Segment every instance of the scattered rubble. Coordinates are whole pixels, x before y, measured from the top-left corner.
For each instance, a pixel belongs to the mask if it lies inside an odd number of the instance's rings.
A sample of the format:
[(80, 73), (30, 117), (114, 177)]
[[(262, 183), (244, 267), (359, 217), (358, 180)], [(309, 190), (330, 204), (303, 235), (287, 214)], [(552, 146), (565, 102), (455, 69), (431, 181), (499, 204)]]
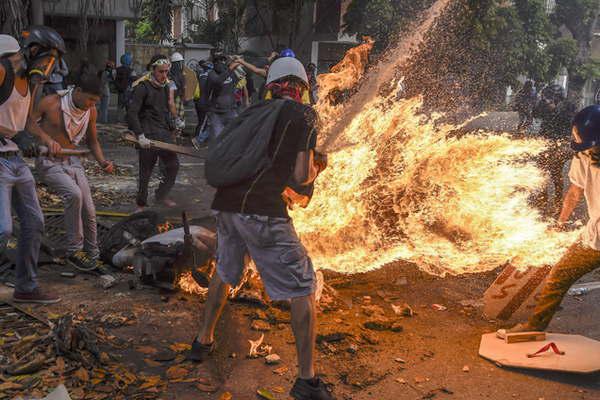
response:
[(265, 357), (265, 363), (268, 365), (276, 365), (280, 363), (281, 361), (281, 360), (280, 356), (274, 353), (272, 354), (270, 354)]

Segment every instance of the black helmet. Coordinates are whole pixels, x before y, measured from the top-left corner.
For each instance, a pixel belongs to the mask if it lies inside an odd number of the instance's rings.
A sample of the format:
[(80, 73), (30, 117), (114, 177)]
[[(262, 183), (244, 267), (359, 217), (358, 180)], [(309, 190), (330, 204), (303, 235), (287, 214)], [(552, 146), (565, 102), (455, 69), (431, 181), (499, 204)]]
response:
[(592, 147), (600, 145), (600, 105), (591, 105), (580, 111), (574, 118), (572, 124), (572, 139), (571, 146), (576, 152), (588, 150)]
[(63, 38), (52, 28), (45, 26), (31, 26), (23, 35), (23, 40), (22, 47), (25, 48), (35, 44), (47, 49), (56, 49), (59, 53), (61, 55), (66, 53), (66, 47)]

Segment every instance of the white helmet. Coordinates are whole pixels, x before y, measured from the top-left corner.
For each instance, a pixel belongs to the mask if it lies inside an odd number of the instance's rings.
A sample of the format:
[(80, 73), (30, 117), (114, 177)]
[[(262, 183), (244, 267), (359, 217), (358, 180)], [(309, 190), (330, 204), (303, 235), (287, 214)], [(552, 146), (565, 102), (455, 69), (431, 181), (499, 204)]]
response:
[(305, 69), (301, 62), (295, 58), (289, 57), (282, 57), (274, 61), (269, 67), (266, 82), (267, 85), (286, 77), (292, 76), (297, 78), (304, 82), (309, 87), (308, 78)]
[(170, 60), (173, 62), (184, 61), (184, 58), (182, 54), (178, 52), (174, 52), (171, 56)]
[(12, 36), (4, 34), (0, 34), (0, 57), (5, 56), (3, 55), (19, 52), (20, 48), (19, 44), (16, 39)]

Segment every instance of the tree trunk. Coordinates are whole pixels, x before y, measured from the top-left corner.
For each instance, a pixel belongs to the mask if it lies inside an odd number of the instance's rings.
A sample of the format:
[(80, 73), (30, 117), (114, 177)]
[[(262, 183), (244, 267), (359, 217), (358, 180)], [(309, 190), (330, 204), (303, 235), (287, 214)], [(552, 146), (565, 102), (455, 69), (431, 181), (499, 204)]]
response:
[(29, 24), (28, 20), (29, 0), (2, 0), (0, 3), (0, 27), (2, 32), (12, 35), (16, 38), (20, 37), (21, 33)]
[(42, 0), (31, 0), (32, 23), (34, 25), (44, 25), (44, 13)]

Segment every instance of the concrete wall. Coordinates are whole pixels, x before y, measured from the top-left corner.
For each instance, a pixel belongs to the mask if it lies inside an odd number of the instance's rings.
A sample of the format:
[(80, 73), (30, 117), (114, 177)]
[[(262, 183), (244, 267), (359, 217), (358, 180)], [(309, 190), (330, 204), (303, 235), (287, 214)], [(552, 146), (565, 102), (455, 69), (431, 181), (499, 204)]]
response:
[[(91, 15), (100, 15), (106, 18), (117, 19), (127, 19), (136, 17), (135, 10), (130, 7), (130, 4), (139, 3), (139, 1), (121, 0), (103, 0), (96, 3), (100, 5), (97, 10), (92, 0), (88, 13)], [(84, 0), (54, 0), (50, 1), (46, 0), (43, 3), (44, 13), (48, 15), (73, 16), (80, 16), (80, 2)]]
[(125, 48), (126, 51), (131, 53), (133, 57), (133, 66), (137, 73), (142, 73), (146, 71), (146, 66), (152, 56), (159, 53), (170, 56), (173, 52), (177, 51), (183, 54), (186, 63), (193, 59), (197, 61), (210, 59), (211, 53), (211, 49), (209, 46), (203, 47), (191, 47), (177, 46), (177, 47), (154, 44), (142, 44), (126, 43)]

